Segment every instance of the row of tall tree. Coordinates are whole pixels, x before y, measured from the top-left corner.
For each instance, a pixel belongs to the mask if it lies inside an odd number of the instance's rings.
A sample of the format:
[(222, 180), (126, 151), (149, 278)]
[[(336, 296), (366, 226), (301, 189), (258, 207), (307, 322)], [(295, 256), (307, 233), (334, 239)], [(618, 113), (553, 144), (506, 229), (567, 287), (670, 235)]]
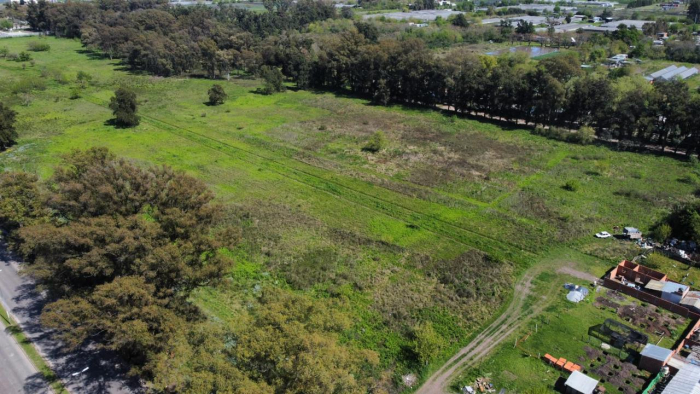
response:
[[(536, 62), (517, 56), (507, 56), (497, 59), (453, 49), (447, 56), (437, 56), (419, 39), (377, 39), (377, 31), (366, 23), (355, 22), (353, 29), (319, 37), (297, 32), (310, 22), (337, 17), (335, 8), (312, 0), (267, 2), (265, 14), (230, 7), (210, 8), (205, 7), (169, 8), (158, 2), (127, 2), (114, 0), (91, 3), (48, 4), (41, 0), (30, 7), (30, 22), (36, 27), (46, 26), (56, 35), (81, 38), (86, 47), (99, 50), (111, 57), (120, 58), (132, 68), (164, 76), (188, 73), (202, 73), (211, 78), (226, 76), (235, 71), (256, 72), (278, 68), (301, 88), (348, 89), (361, 96), (369, 97), (377, 104), (402, 103), (427, 106), (446, 106), (461, 112), (473, 112), (501, 119), (577, 129), (585, 125), (593, 127), (599, 136), (614, 137), (638, 143), (683, 148), (696, 153), (700, 144), (693, 115), (700, 107), (697, 97), (682, 81), (656, 82), (652, 87), (632, 78), (616, 81), (613, 77), (625, 73), (584, 73), (577, 56), (562, 56)], [(641, 32), (624, 30), (615, 39), (633, 45)]]

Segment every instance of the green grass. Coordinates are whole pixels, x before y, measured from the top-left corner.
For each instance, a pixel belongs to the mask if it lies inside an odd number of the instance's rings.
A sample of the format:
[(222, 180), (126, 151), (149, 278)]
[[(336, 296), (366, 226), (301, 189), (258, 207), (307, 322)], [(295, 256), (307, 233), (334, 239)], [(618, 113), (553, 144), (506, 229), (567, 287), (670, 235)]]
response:
[[(342, 338), (349, 345), (378, 350), (384, 367), (395, 375), (421, 368), (399, 361), (410, 343), (410, 326), (429, 319), (448, 344), (427, 372), (461, 345), (509, 299), (509, 289), (500, 289), (496, 296), (459, 298), (437, 280), (430, 261), (448, 260), (477, 249), (499, 257), (499, 273), (513, 279), (532, 267), (568, 264), (599, 276), (612, 263), (635, 251), (619, 241), (593, 239), (593, 233), (628, 224), (646, 231), (675, 205), (693, 199), (698, 186), (681, 181), (691, 169), (678, 159), (612, 150), (603, 146), (577, 146), (534, 136), (526, 130), (463, 118), (427, 109), (370, 106), (367, 101), (327, 93), (295, 90), (269, 96), (254, 93), (262, 83), (245, 76), (222, 82), (230, 99), (215, 108), (204, 104), (213, 81), (193, 78), (159, 78), (125, 72), (120, 64), (85, 53), (77, 41), (41, 37), (52, 46), (50, 52), (33, 53), (35, 66), (0, 60), (0, 93), (18, 113), (19, 144), (0, 155), (1, 169), (33, 171), (46, 180), (62, 155), (74, 149), (101, 145), (142, 165), (169, 165), (201, 179), (212, 188), (228, 219), (244, 228), (241, 244), (232, 252), (237, 264), (223, 287), (200, 289), (193, 300), (214, 319), (237, 324), (236, 315), (259, 286), (277, 286), (330, 302), (342, 301), (341, 308), (357, 322)], [(130, 85), (138, 94), (142, 124), (134, 129), (115, 129), (106, 122), (112, 117), (107, 104), (116, 86)], [(95, 78), (79, 99), (69, 99), (77, 71), (89, 72)], [(380, 130), (387, 136), (387, 148), (373, 155), (361, 149), (372, 134)], [(14, 85), (31, 77), (46, 80), (46, 90), (11, 94)], [(5, 39), (0, 45), (19, 53), (32, 39)], [(582, 185), (575, 193), (561, 188), (571, 178)]]
[(10, 317), (5, 309), (0, 305), (0, 321), (2, 321), (2, 325), (8, 328), (18, 343), (32, 363), (37, 369), (48, 383), (55, 394), (67, 394), (69, 393), (58, 376), (54, 373), (46, 362), (23, 332), (17, 323)]

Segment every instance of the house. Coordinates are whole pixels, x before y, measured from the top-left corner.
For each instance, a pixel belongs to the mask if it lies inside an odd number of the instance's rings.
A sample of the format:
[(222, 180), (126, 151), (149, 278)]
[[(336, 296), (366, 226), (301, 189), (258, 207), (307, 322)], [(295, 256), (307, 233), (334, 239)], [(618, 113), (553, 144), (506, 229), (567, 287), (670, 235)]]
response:
[(566, 394), (593, 394), (597, 386), (598, 381), (578, 371), (574, 371), (569, 377), (566, 381), (564, 385)]
[(581, 22), (585, 20), (586, 16), (584, 15), (574, 15), (571, 19), (572, 23)]
[(668, 33), (666, 32), (661, 32), (657, 33), (657, 39), (661, 40), (665, 40), (668, 39)]
[(684, 364), (672, 378), (661, 393), (662, 394), (695, 394), (700, 393), (700, 366), (689, 364)]
[(672, 350), (661, 347), (651, 344), (647, 344), (642, 351), (639, 364), (639, 368), (655, 374), (659, 372), (669, 361), (673, 354)]
[[(628, 238), (631, 239), (641, 239), (642, 235), (641, 231), (633, 227), (625, 227), (623, 230), (623, 235)], [(624, 59), (626, 59), (628, 55), (617, 55), (610, 59), (614, 59), (619, 56), (624, 56)]]
[(661, 298), (668, 301), (678, 304), (680, 304), (681, 301), (689, 291), (689, 287), (685, 285), (679, 283), (673, 282), (666, 282), (663, 287), (661, 291)]

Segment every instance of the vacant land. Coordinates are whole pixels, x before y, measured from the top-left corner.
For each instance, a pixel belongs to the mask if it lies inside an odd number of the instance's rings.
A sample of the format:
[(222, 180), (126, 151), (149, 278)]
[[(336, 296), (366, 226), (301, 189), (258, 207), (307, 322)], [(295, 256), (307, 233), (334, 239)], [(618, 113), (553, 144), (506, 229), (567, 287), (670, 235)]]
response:
[[(211, 185), (231, 222), (239, 224), (243, 231), (234, 254), (237, 263), (226, 286), (200, 289), (195, 300), (215, 320), (241, 325), (250, 298), (265, 287), (277, 287), (311, 297), (349, 314), (354, 323), (342, 338), (344, 345), (378, 350), (381, 362), (380, 380), (398, 381), (398, 376), (410, 372), (420, 374), (434, 370), (509, 298), (515, 278), (544, 261), (566, 264), (600, 275), (606, 265), (624, 256), (608, 249), (632, 250), (615, 240), (595, 240), (592, 233), (630, 224), (646, 231), (673, 206), (693, 199), (699, 185), (687, 181), (687, 173), (698, 170), (677, 159), (617, 151), (603, 146), (578, 146), (544, 139), (521, 129), (508, 129), (427, 109), (371, 107), (366, 101), (327, 93), (289, 90), (269, 97), (255, 93), (261, 82), (242, 76), (223, 83), (229, 98), (222, 106), (205, 106), (212, 80), (159, 78), (126, 73), (119, 64), (83, 51), (78, 41), (42, 38), (51, 45), (51, 52), (33, 53), (33, 66), (0, 59), (0, 96), (18, 112), (20, 143), (0, 156), (2, 169), (35, 172), (45, 179), (62, 154), (76, 148), (104, 146), (139, 163), (165, 164), (184, 170)], [(134, 129), (114, 129), (107, 104), (116, 87), (125, 85), (136, 90), (140, 104), (141, 125)], [(413, 327), (430, 321), (441, 342), (440, 352), (426, 368), (412, 360)], [(386, 146), (375, 154), (362, 149), (377, 130), (386, 135)], [(24, 51), (32, 38), (0, 41), (13, 52)], [(78, 70), (92, 75), (92, 81), (76, 93)], [(574, 192), (562, 187), (571, 179), (580, 185)]]

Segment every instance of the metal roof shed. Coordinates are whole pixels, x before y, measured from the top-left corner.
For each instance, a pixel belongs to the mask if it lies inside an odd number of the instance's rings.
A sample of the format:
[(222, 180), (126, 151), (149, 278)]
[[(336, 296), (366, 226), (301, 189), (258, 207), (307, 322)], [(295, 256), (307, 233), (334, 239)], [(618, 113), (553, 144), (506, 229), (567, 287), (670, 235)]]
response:
[(663, 289), (666, 283), (665, 281), (660, 281), (652, 279), (645, 285), (645, 289), (649, 290), (653, 290), (661, 292)]
[(654, 79), (655, 79), (665, 74), (678, 68), (676, 65), (672, 65), (661, 70), (655, 72), (649, 75), (653, 78)]
[(574, 371), (570, 376), (565, 382), (566, 392), (569, 393), (592, 394), (597, 387), (598, 381), (578, 371)]
[(641, 356), (651, 358), (659, 361), (666, 362), (667, 360), (673, 353), (671, 349), (667, 349), (662, 347), (651, 344), (647, 344), (641, 352)]
[(665, 282), (662, 292), (671, 293), (684, 293), (690, 288), (687, 286), (679, 283), (673, 282)]
[(662, 394), (700, 394), (700, 367), (692, 364), (685, 364), (678, 372), (662, 392)]
[(669, 80), (673, 78), (687, 70), (688, 70), (688, 68), (684, 66), (681, 67), (675, 70), (669, 72), (661, 76), (660, 78), (665, 80)]
[(691, 68), (687, 70), (678, 75), (679, 78), (683, 80), (688, 78), (693, 75), (698, 74), (698, 72), (697, 68)]

